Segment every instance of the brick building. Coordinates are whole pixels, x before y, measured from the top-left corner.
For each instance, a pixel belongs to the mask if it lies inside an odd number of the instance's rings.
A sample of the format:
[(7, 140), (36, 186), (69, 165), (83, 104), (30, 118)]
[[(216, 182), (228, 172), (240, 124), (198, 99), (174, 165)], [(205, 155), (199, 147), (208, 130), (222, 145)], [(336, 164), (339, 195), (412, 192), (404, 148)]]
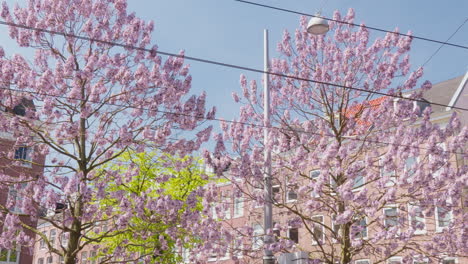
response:
[[(254, 188), (255, 184), (251, 184), (233, 179), (229, 183), (219, 184), (220, 199), (219, 203), (224, 204), (221, 210), (225, 210), (220, 218), (228, 227), (232, 227), (234, 230), (247, 225), (252, 228), (254, 237), (245, 236), (242, 247), (234, 246), (224, 254), (215, 253), (208, 259), (208, 263), (262, 263), (263, 207), (255, 205), (254, 198), (262, 192), (262, 187)], [(292, 215), (285, 207), (300, 208), (304, 202), (299, 200), (296, 192), (297, 186), (293, 187), (289, 185), (286, 177), (280, 176), (273, 180), (273, 192), (278, 205), (273, 207), (273, 222), (283, 227), (273, 231), (278, 238), (288, 238), (296, 244), (296, 251), (315, 252), (319, 246), (317, 240), (321, 241), (320, 245), (330, 250), (337, 245), (329, 230), (335, 230), (334, 217), (320, 212), (310, 216), (315, 221), (320, 222), (324, 225), (313, 225), (311, 230), (306, 230), (302, 227), (297, 227), (293, 224), (288, 224)], [(432, 102), (450, 106), (451, 107), (432, 106), (431, 122), (444, 127), (448, 124), (453, 112), (457, 112), (463, 126), (468, 125), (468, 112), (455, 109), (453, 107), (468, 108), (468, 71), (465, 75), (435, 84), (432, 89), (424, 93), (424, 98), (428, 103), (417, 102), (420, 108), (425, 108)], [(416, 229), (413, 239), (414, 243), (422, 243), (443, 230), (454, 220), (451, 211), (438, 206), (430, 216), (423, 215), (417, 207), (408, 200), (405, 204), (388, 205), (382, 209), (382, 223), (377, 223), (381, 226), (388, 227), (399, 224), (395, 216), (397, 212), (407, 214), (409, 223), (405, 224), (405, 228), (412, 227)], [(362, 219), (362, 228), (354, 235), (362, 239), (367, 240), (376, 234), (376, 224), (367, 224), (368, 219)], [(440, 252), (440, 263), (447, 264), (457, 264), (468, 263), (468, 257), (456, 257)], [(375, 258), (360, 254), (354, 258), (352, 264), (374, 264)], [(402, 264), (406, 252), (402, 252), (387, 259), (382, 263), (389, 264)], [(466, 165), (466, 160), (456, 155), (449, 161), (460, 167)], [(359, 191), (361, 186), (365, 183), (365, 175), (354, 180), (354, 191)], [(320, 175), (318, 168), (310, 167), (308, 173), (312, 180)], [(414, 264), (427, 263), (427, 258), (412, 259)], [(418, 211), (414, 217), (409, 216), (408, 212), (414, 210)], [(374, 101), (375, 106), (379, 106), (380, 97)], [(463, 201), (458, 201), (456, 206), (462, 206)], [(238, 193), (236, 189), (241, 189), (241, 198)], [(280, 254), (276, 254), (277, 260)], [(317, 237), (312, 237), (312, 233)]]
[[(4, 130), (0, 130), (0, 172), (11, 177), (18, 177), (21, 175), (35, 176), (42, 175), (45, 158), (43, 155), (39, 155), (33, 160), (31, 155), (32, 147), (26, 146), (15, 147), (13, 160), (6, 155), (14, 148), (16, 139), (13, 135), (12, 131)], [(21, 214), (21, 206), (18, 204), (22, 202), (22, 198), (13, 185), (3, 184), (0, 187), (0, 205), (6, 205), (11, 212)], [(0, 256), (0, 263), (8, 263), (31, 264), (33, 260), (33, 249), (21, 247), (16, 250), (11, 250), (1, 249)], [(34, 110), (34, 105), (32, 101), (23, 99), (20, 104), (11, 109), (1, 107), (0, 118), (10, 118), (15, 115), (22, 119), (27, 110)], [(31, 221), (29, 217), (25, 216), (20, 216), (21, 221), (35, 227), (36, 223)], [(25, 231), (29, 236), (34, 237), (33, 232)]]

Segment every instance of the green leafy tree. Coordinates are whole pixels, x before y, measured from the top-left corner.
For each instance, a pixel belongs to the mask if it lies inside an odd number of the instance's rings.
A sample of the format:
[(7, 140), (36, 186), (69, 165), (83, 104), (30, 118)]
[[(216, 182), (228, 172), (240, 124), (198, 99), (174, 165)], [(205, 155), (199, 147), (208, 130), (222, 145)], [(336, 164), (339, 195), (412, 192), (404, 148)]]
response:
[[(135, 260), (144, 260), (151, 263), (180, 263), (182, 259), (181, 248), (192, 248), (201, 242), (192, 232), (194, 227), (183, 220), (187, 217), (198, 218), (202, 221), (204, 216), (201, 197), (204, 191), (203, 187), (215, 179), (205, 174), (201, 161), (188, 156), (181, 158), (166, 154), (125, 152), (117, 163), (102, 172), (110, 176), (105, 189), (97, 192), (96, 201), (104, 209), (114, 208), (108, 214), (109, 218), (105, 221), (99, 223), (90, 238), (94, 235), (105, 238), (95, 241), (95, 247), (99, 250), (96, 258), (100, 258), (100, 263), (108, 263), (120, 260), (105, 256), (120, 255), (124, 251)], [(134, 213), (134, 215), (128, 218), (128, 223), (121, 223), (111, 217), (120, 214)], [(121, 193), (127, 199), (120, 200), (105, 193)], [(125, 229), (120, 229), (121, 225)]]

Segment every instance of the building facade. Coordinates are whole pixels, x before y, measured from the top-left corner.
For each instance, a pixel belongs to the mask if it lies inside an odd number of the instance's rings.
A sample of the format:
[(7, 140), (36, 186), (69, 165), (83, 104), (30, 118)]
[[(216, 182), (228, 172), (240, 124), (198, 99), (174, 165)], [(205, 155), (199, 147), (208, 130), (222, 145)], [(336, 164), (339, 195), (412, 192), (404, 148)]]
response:
[[(36, 177), (43, 174), (43, 166), (45, 159), (45, 155), (35, 155), (33, 159), (32, 146), (15, 146), (16, 139), (13, 135), (13, 131), (9, 130), (0, 130), (0, 173), (15, 178), (25, 175), (28, 177)], [(10, 212), (20, 214), (22, 213), (21, 204), (23, 200), (20, 192), (16, 189), (19, 185), (5, 184), (0, 184), (0, 204), (5, 206)], [(18, 250), (13, 250), (1, 249), (0, 254), (0, 263), (19, 264), (31, 264), (33, 260), (33, 248), (18, 247)], [(22, 100), (22, 102), (12, 109), (0, 107), (0, 118), (8, 119), (13, 117), (24, 118), (27, 109), (34, 111), (34, 105), (32, 101)], [(36, 222), (32, 221), (29, 217), (24, 215), (19, 218), (29, 226), (35, 226)], [(27, 235), (33, 238), (36, 236), (30, 230), (25, 230)], [(14, 149), (14, 156), (12, 157), (7, 154)], [(2, 230), (8, 227), (2, 226)]]
[[(230, 228), (244, 236), (242, 246), (234, 245), (225, 253), (215, 253), (208, 259), (208, 263), (262, 263), (263, 249), (263, 206), (255, 202), (263, 192), (263, 188), (260, 184), (257, 189), (256, 184), (234, 179), (227, 176), (232, 181), (219, 186), (220, 196), (218, 204), (224, 204), (213, 214), (218, 214), (223, 211), (219, 218)], [(273, 219), (274, 225), (273, 234), (277, 240), (289, 239), (294, 245), (293, 249), (282, 250), (274, 256), (278, 259), (286, 259), (283, 254), (287, 252), (319, 252), (322, 247), (331, 252), (339, 250), (334, 231), (338, 231), (335, 216), (317, 210), (314, 214), (309, 216), (311, 221), (322, 224), (311, 224), (306, 231), (304, 226), (293, 221), (293, 210), (301, 210), (308, 201), (298, 199), (298, 190), (301, 184), (290, 184), (286, 176), (280, 176), (273, 179), (272, 189), (274, 197)], [(433, 212), (424, 214), (419, 207), (409, 199), (401, 204), (388, 205), (382, 208), (378, 222), (369, 223), (370, 219), (364, 218), (357, 222), (358, 227), (352, 236), (356, 239), (364, 241), (372, 241), (373, 236), (378, 235), (378, 229), (389, 228), (400, 225), (404, 228), (415, 228), (412, 245), (421, 245), (433, 239), (435, 235), (440, 233), (454, 221), (452, 210), (441, 207), (435, 207)], [(458, 108), (468, 108), (468, 71), (465, 75), (435, 84), (432, 89), (424, 93), (423, 97), (428, 103), (421, 102), (417, 103), (421, 110), (433, 103), (448, 105), (449, 107), (432, 105), (431, 122), (443, 128), (449, 123), (454, 112), (456, 112), (463, 126), (468, 125), (468, 112)], [(383, 261), (367, 254), (361, 253), (354, 256), (351, 264), (371, 264), (375, 263), (396, 264), (403, 264), (407, 252), (403, 250)], [(468, 257), (453, 256), (440, 251), (438, 262), (444, 264), (457, 264), (468, 263)], [(359, 192), (366, 181), (365, 175), (354, 179), (353, 192)], [(459, 167), (466, 166), (468, 162), (459, 155), (455, 155), (449, 162)], [(312, 181), (320, 176), (320, 168), (310, 167), (306, 173)], [(409, 261), (415, 264), (429, 263), (429, 259), (421, 255)], [(453, 203), (463, 211), (464, 200)], [(398, 215), (405, 214), (404, 223), (401, 225)], [(409, 167), (415, 161), (407, 160), (404, 165)], [(246, 232), (244, 227), (249, 227), (251, 232)], [(387, 172), (381, 171), (383, 177)], [(329, 182), (330, 186), (337, 183)], [(375, 186), (369, 188), (379, 188)]]

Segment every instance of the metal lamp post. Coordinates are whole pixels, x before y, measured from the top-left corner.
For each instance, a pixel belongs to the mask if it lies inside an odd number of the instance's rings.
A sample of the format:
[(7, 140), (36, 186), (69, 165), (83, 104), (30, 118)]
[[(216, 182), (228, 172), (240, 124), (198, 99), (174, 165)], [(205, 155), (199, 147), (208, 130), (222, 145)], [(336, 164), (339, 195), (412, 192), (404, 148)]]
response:
[[(267, 232), (272, 230), (272, 205), (273, 199), (272, 195), (271, 172), (272, 171), (271, 164), (271, 152), (267, 146), (268, 142), (268, 127), (270, 127), (270, 101), (269, 78), (269, 55), (268, 34), (268, 30), (264, 28), (264, 104), (264, 151), (265, 159), (264, 182), (264, 249), (263, 264), (275, 264), (275, 258), (273, 253), (269, 248), (269, 244), (273, 243), (271, 235)], [(318, 17), (312, 17), (307, 26), (307, 32), (316, 35), (322, 35), (329, 31), (329, 27), (326, 20)]]

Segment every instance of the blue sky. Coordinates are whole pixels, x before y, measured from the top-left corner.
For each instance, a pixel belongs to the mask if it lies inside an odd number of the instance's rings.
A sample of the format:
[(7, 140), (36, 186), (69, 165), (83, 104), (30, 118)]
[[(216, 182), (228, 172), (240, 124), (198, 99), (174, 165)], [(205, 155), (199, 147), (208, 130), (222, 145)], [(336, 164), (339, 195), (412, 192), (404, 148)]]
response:
[[(270, 52), (273, 57), (276, 52), (276, 43), (280, 40), (284, 29), (292, 31), (297, 27), (300, 18), (296, 15), (244, 4), (230, 0), (139, 0), (129, 2), (129, 8), (134, 11), (141, 17), (154, 20), (156, 26), (153, 40), (158, 44), (160, 50), (175, 52), (185, 48), (186, 55), (204, 58), (261, 69), (263, 68), (263, 29), (268, 27), (270, 34)], [(273, 0), (266, 1), (256, 0), (258, 2), (313, 14), (323, 5), (322, 15), (330, 17), (335, 9), (345, 12), (350, 6), (356, 10), (356, 22), (363, 22), (370, 26), (388, 29), (399, 27), (401, 32), (412, 30), (416, 35), (445, 41), (468, 16), (468, 1), (458, 0), (445, 1), (425, 0), (398, 0), (386, 1), (364, 0), (291, 0), (287, 1)], [(208, 91), (208, 104), (218, 106), (218, 117), (232, 119), (237, 113), (238, 106), (232, 103), (231, 92), (239, 90), (239, 76), (243, 71), (189, 61), (194, 79), (193, 86), (195, 92)], [(448, 46), (444, 46), (425, 68), (425, 77), (434, 83), (464, 74), (468, 65), (468, 50)], [(413, 66), (420, 66), (438, 48), (440, 44), (414, 40), (411, 53)], [(468, 23), (449, 42), (468, 45)], [(260, 74), (244, 72), (250, 78), (260, 79)], [(382, 36), (384, 33), (372, 32), (372, 36)]]
[[(276, 44), (281, 37), (284, 29), (292, 31), (298, 26), (299, 16), (244, 4), (230, 0), (129, 0), (129, 9), (136, 12), (139, 17), (155, 20), (155, 30), (152, 41), (159, 46), (160, 50), (175, 53), (182, 49), (186, 50), (186, 55), (262, 69), (263, 65), (263, 29), (268, 28), (270, 32), (270, 47), (271, 57), (276, 54)], [(445, 1), (425, 0), (393, 0), (389, 1), (363, 0), (291, 0), (287, 1), (273, 0), (251, 0), (307, 13), (314, 13), (323, 5), (322, 15), (330, 17), (335, 9), (345, 12), (350, 6), (356, 10), (356, 23), (363, 22), (370, 26), (393, 30), (397, 25), (402, 33), (411, 30), (416, 35), (445, 41), (452, 33), (468, 16), (468, 1), (458, 0)], [(193, 92), (198, 93), (204, 90), (208, 93), (208, 105), (218, 107), (218, 117), (233, 119), (238, 114), (238, 106), (233, 103), (231, 92), (239, 90), (239, 74), (244, 73), (251, 79), (260, 79), (260, 74), (247, 72), (213, 65), (186, 61), (191, 64), (191, 72), (193, 76)], [(434, 83), (464, 74), (468, 68), (468, 50), (444, 46), (425, 68), (425, 78)], [(414, 67), (421, 65), (440, 45), (415, 39), (412, 46), (411, 61)], [(8, 54), (18, 51), (8, 38), (6, 26), (0, 26), (0, 42)], [(468, 45), (468, 22), (449, 42)], [(382, 36), (383, 33), (371, 31), (372, 36)], [(8, 0), (7, 3), (12, 4), (16, 1)]]

